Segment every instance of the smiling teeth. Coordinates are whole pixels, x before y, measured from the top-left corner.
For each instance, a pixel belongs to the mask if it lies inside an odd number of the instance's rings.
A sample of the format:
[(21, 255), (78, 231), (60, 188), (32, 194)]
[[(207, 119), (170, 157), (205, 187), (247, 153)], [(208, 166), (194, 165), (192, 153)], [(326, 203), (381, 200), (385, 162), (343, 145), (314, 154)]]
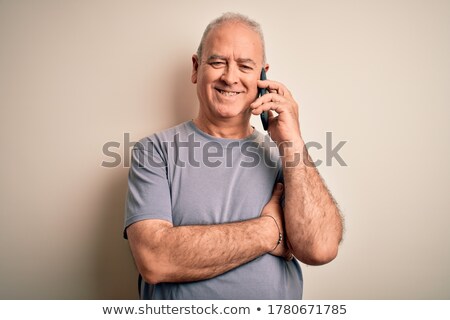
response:
[(226, 96), (233, 96), (238, 94), (238, 92), (231, 92), (220, 90), (219, 91), (220, 93)]

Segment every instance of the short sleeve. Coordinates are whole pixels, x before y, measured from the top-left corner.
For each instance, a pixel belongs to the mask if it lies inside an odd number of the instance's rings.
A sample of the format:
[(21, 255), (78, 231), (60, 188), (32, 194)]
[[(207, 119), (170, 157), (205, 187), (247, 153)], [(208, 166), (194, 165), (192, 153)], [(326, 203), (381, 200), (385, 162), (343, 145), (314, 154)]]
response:
[(157, 148), (155, 144), (149, 139), (145, 144), (137, 143), (132, 150), (131, 163), (128, 178), (128, 188), (125, 209), (125, 219), (123, 237), (127, 239), (126, 228), (132, 224), (139, 221), (149, 219), (159, 219), (168, 221), (172, 223), (172, 215), (170, 191), (167, 176), (167, 160), (164, 159), (163, 152)]

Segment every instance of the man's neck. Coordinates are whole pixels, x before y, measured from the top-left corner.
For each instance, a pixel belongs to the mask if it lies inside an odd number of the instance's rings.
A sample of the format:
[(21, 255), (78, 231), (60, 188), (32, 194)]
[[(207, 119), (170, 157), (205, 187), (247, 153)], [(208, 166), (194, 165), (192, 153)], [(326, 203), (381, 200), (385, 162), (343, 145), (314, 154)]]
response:
[(241, 121), (235, 119), (215, 120), (212, 121), (203, 116), (200, 113), (193, 121), (197, 128), (206, 133), (212, 136), (223, 138), (232, 139), (241, 139), (253, 134), (254, 128), (250, 126), (249, 120), (245, 120)]

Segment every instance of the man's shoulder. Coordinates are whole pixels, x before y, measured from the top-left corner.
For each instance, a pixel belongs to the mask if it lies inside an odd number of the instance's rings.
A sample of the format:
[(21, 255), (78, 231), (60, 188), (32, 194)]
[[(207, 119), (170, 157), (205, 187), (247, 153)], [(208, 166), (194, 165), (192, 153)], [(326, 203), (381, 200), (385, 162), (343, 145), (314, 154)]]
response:
[(152, 146), (161, 144), (173, 141), (177, 136), (183, 136), (188, 135), (193, 132), (191, 121), (186, 121), (174, 126), (154, 133), (149, 135), (142, 138), (136, 143), (135, 147), (142, 148), (146, 149), (146, 146), (152, 145)]

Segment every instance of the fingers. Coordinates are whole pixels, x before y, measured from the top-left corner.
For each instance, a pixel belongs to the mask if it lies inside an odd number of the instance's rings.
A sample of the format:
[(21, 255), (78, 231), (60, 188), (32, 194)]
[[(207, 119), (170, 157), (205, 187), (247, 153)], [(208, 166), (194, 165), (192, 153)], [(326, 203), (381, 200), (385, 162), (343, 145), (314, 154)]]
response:
[(258, 115), (264, 111), (273, 110), (280, 114), (283, 111), (282, 108), (287, 105), (289, 101), (286, 98), (275, 93), (270, 93), (256, 99), (253, 103), (249, 104), (253, 114)]
[(295, 258), (295, 257), (289, 244), (289, 242), (285, 233), (283, 236), (283, 241), (282, 246), (280, 243), (281, 248), (280, 249), (282, 250), (279, 256), (283, 258), (287, 261), (290, 261)]
[(287, 253), (284, 258), (285, 258), (286, 261), (290, 261), (291, 260), (295, 257), (292, 251), (292, 248), (290, 244), (289, 240), (286, 235), (284, 238), (285, 240), (285, 244), (287, 249)]
[(278, 201), (279, 202), (281, 197), (283, 193), (283, 184), (281, 183), (277, 183), (273, 191), (272, 196), (272, 200)]
[(259, 88), (264, 88), (268, 89), (270, 93), (276, 93), (282, 96), (290, 96), (291, 94), (289, 90), (282, 84), (278, 82), (270, 80), (258, 80), (257, 84)]
[(292, 252), (288, 252), (288, 254), (284, 257), (286, 261), (290, 261), (294, 259), (295, 256), (294, 255)]
[(268, 89), (270, 93), (268, 93), (262, 96), (257, 98), (250, 106), (254, 115), (258, 115), (265, 111), (272, 110), (276, 111), (279, 114), (285, 111), (293, 111), (297, 106), (289, 90), (282, 84), (274, 81), (264, 80), (258, 80), (258, 87)]
[(269, 123), (271, 122), (274, 117), (275, 119), (275, 117), (274, 113), (270, 110), (268, 110), (268, 119)]
[(266, 215), (270, 216), (276, 222), (277, 228), (276, 227), (277, 234), (281, 232), (283, 234), (282, 241), (269, 253), (275, 256), (281, 257), (287, 261), (293, 260), (293, 255), (288, 241), (286, 235), (284, 228), (284, 222), (282, 209), (280, 204), (280, 200), (284, 190), (284, 187), (282, 183), (277, 183), (274, 187), (271, 199), (266, 205), (263, 211), (262, 216)]

